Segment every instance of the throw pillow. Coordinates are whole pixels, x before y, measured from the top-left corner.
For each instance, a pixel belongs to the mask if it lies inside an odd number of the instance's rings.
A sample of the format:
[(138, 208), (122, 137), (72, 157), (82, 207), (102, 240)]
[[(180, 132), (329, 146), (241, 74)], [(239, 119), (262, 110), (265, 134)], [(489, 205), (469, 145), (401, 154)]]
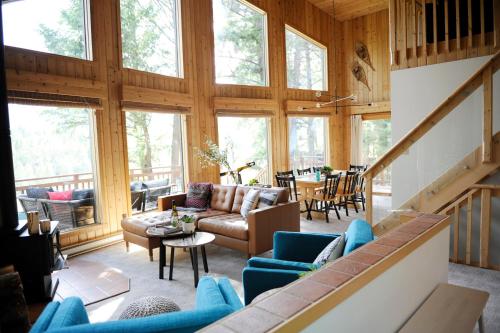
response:
[(151, 316), (169, 312), (173, 312), (180, 311), (179, 307), (176, 303), (165, 297), (159, 296), (148, 296), (140, 299), (128, 305), (124, 312), (120, 315), (119, 319), (121, 320), (128, 319)]
[(72, 194), (72, 200), (80, 200), (89, 199), (93, 198), (94, 194), (94, 193), (92, 189), (75, 189)]
[(50, 187), (31, 187), (26, 189), (26, 193), (27, 197), (31, 198), (42, 199), (49, 199), (48, 191), (49, 192), (53, 192), (53, 189)]
[(259, 195), (259, 199), (258, 208), (261, 208), (276, 205), (278, 197), (278, 193), (277, 192), (267, 191), (261, 191)]
[(208, 207), (210, 200), (210, 196), (212, 189), (212, 183), (189, 183), (188, 187), (188, 191), (186, 197), (185, 206), (195, 208), (204, 208)]
[(257, 207), (259, 196), (260, 191), (255, 189), (250, 189), (245, 196), (244, 195), (242, 206), (241, 204), (240, 214), (245, 218), (247, 217), (249, 212)]
[(318, 268), (329, 262), (333, 261), (342, 256), (345, 244), (345, 234), (341, 235), (327, 245), (321, 252), (314, 261), (313, 264)]
[(55, 200), (68, 201), (72, 200), (72, 194), (73, 190), (69, 190), (67, 191), (51, 192), (47, 192), (50, 200)]

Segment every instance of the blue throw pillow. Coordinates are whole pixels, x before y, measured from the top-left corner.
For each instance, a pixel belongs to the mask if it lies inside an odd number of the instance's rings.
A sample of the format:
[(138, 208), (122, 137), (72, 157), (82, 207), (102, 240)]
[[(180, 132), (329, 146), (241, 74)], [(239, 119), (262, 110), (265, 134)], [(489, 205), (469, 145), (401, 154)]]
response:
[(49, 199), (48, 191), (49, 192), (53, 192), (53, 191), (52, 187), (31, 187), (26, 189), (26, 193), (27, 197), (31, 198), (42, 199)]
[(346, 232), (346, 243), (344, 248), (343, 257), (363, 245), (373, 240), (373, 236), (372, 227), (365, 221), (359, 219), (355, 219), (357, 220), (352, 221), (348, 228)]

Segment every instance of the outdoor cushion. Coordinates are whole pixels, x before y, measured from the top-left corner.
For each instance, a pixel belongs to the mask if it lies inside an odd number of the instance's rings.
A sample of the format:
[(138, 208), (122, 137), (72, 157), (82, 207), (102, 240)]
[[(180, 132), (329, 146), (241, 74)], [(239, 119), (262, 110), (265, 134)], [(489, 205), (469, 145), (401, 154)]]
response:
[(48, 191), (49, 192), (53, 192), (53, 189), (50, 187), (31, 187), (26, 189), (26, 193), (27, 197), (31, 198), (42, 199), (49, 199)]
[(362, 220), (358, 219), (351, 222), (346, 232), (346, 242), (343, 253), (343, 257), (359, 247), (368, 243), (374, 239), (373, 235), (372, 228), (368, 223)]
[(141, 190), (143, 185), (142, 186), (142, 182), (132, 182), (130, 185), (130, 190), (133, 191), (139, 191)]
[(236, 190), (236, 186), (226, 185), (213, 185), (211, 201), (210, 202), (210, 207), (213, 209), (229, 212), (231, 211)]
[(205, 208), (209, 206), (209, 201), (212, 189), (212, 183), (188, 183), (188, 190), (186, 196), (185, 205), (186, 207), (201, 208)]
[(72, 200), (80, 200), (89, 199), (93, 198), (94, 194), (94, 193), (93, 189), (74, 189), (72, 195)]
[(225, 214), (227, 215), (216, 216), (218, 217), (200, 219), (198, 222), (198, 229), (201, 231), (205, 231), (226, 236), (228, 237), (235, 238), (242, 240), (248, 240), (248, 226), (240, 214)]
[(167, 179), (161, 179), (163, 180), (158, 180), (144, 181), (142, 184), (142, 188), (145, 189), (151, 189), (160, 187), (164, 187), (169, 185), (169, 180)]
[(55, 200), (68, 201), (72, 200), (72, 194), (73, 190), (69, 190), (67, 191), (49, 192), (47, 192), (48, 195), (50, 200)]

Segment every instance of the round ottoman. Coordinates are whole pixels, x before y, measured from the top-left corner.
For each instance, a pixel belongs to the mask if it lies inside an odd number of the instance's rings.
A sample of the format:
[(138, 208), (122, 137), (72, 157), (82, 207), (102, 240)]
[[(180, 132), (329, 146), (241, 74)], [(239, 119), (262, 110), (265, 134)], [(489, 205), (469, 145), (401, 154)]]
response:
[(140, 299), (128, 305), (128, 306), (119, 317), (119, 320), (150, 316), (169, 312), (181, 311), (179, 307), (176, 303), (165, 297), (159, 296), (149, 296)]

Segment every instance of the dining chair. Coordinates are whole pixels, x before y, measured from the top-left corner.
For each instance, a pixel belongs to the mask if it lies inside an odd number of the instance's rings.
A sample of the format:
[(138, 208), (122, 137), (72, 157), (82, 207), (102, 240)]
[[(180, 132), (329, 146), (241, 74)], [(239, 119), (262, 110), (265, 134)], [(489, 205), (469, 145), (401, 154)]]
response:
[(312, 173), (311, 168), (307, 168), (303, 169), (297, 169), (297, 174), (300, 175), (305, 175), (310, 174)]
[(358, 184), (357, 184), (355, 193), (354, 200), (357, 203), (361, 203), (363, 211), (365, 211), (365, 205), (366, 201), (365, 194), (365, 180), (363, 176), (362, 178), (362, 173), (363, 173), (368, 169), (368, 165), (356, 165), (350, 164), (349, 169), (351, 171), (357, 171), (361, 173), (358, 177)]
[(337, 193), (340, 181), (342, 177), (342, 172), (332, 175), (326, 175), (325, 177), (323, 189), (320, 193), (315, 194), (311, 203), (308, 209), (308, 214), (309, 216), (312, 209), (313, 203), (321, 202), (321, 207), (318, 211), (325, 212), (326, 222), (329, 223), (329, 213), (331, 209), (335, 210), (338, 219), (341, 220), (340, 215), (336, 203)]
[(275, 178), (276, 178), (277, 186), (280, 187), (284, 188), (288, 188), (289, 190), (290, 199), (293, 200), (293, 195), (295, 195), (295, 200), (299, 202), (298, 196), (295, 176), (291, 175), (276, 175)]
[(290, 170), (286, 171), (277, 171), (277, 175), (280, 176), (285, 176), (290, 175), (288, 176), (293, 176), (294, 174), (293, 170)]
[(357, 214), (358, 213), (357, 204), (355, 201), (356, 190), (357, 182), (358, 184), (359, 172), (357, 171), (347, 171), (344, 180), (343, 188), (341, 192), (337, 193), (338, 200), (337, 207), (345, 207), (346, 215), (349, 216), (348, 209), (348, 205), (352, 203), (354, 207)]

